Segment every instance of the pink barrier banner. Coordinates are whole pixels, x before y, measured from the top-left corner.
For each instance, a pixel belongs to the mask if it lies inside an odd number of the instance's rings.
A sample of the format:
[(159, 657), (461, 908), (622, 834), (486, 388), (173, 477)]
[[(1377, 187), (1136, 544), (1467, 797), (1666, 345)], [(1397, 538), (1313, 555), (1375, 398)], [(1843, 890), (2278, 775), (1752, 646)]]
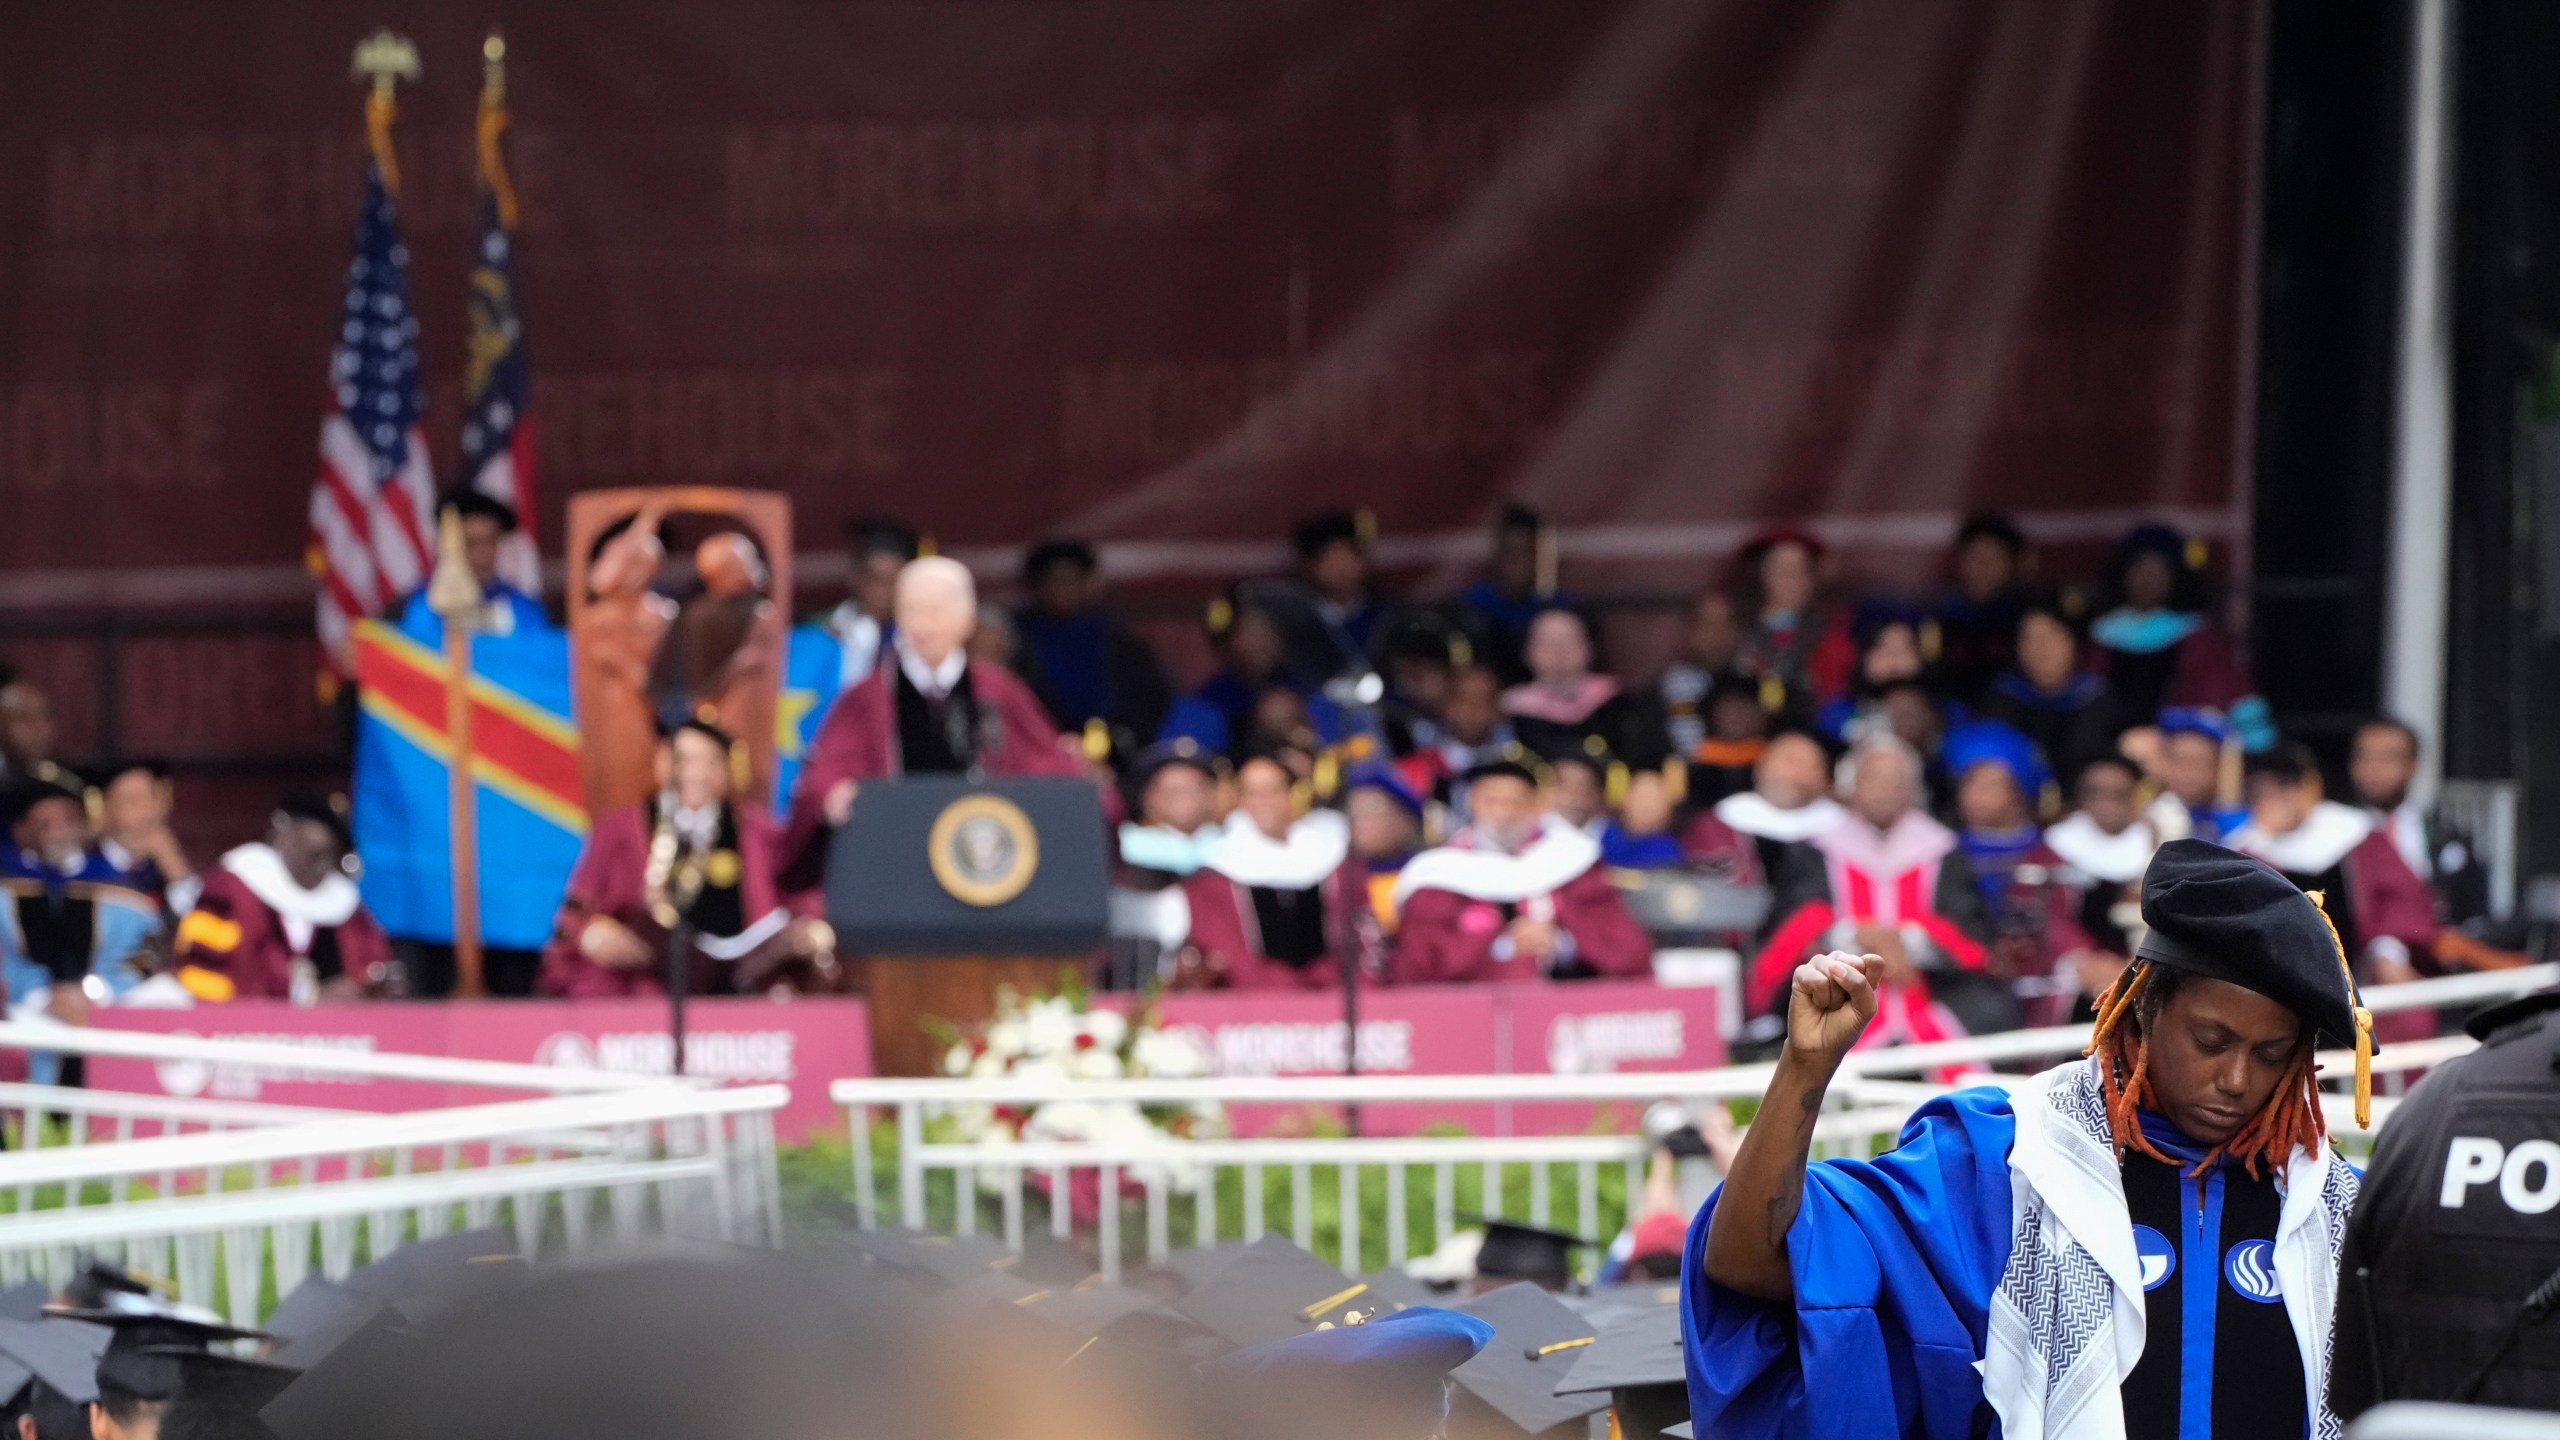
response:
[[(557, 1002), (512, 1001), (298, 1006), (258, 1000), (180, 1010), (98, 1010), (96, 1023), (114, 1028), (243, 1040), (324, 1050), (394, 1052), (641, 1074), (667, 1074), (674, 1060), (664, 1004), (651, 1000)], [(793, 1098), (776, 1117), (778, 1137), (796, 1142), (816, 1130), (841, 1127), (841, 1113), (826, 1097), (829, 1081), (871, 1073), (869, 1018), (861, 1000), (833, 998), (776, 1003), (753, 999), (717, 998), (692, 1001), (687, 1008), (687, 1071), (732, 1083), (786, 1083)], [(89, 1084), (98, 1088), (193, 1097), (390, 1112), (522, 1097), (511, 1092), (285, 1069), (98, 1058), (88, 1066)]]
[[(1643, 982), (1371, 990), (1360, 997), (1359, 1060), (1363, 1075), (1570, 1074), (1700, 1069), (1725, 1060), (1714, 988), (1666, 988)], [(233, 1039), (323, 1050), (404, 1053), (640, 1074), (668, 1074), (673, 1054), (661, 1002), (630, 1000), (293, 1005), (253, 1000), (181, 1010), (98, 1010), (97, 1024), (121, 1029)], [(872, 1073), (868, 1015), (859, 999), (809, 999), (787, 1003), (721, 998), (693, 1001), (688, 1010), (688, 1072), (734, 1083), (785, 1083), (793, 1098), (777, 1118), (778, 1136), (794, 1142), (843, 1123), (826, 1092), (831, 1080)], [(1167, 994), (1159, 1004), (1164, 1023), (1195, 1041), (1220, 1076), (1340, 1075), (1346, 1036), (1340, 997), (1322, 992)], [(385, 1112), (518, 1098), (512, 1092), (277, 1068), (98, 1058), (87, 1067), (90, 1086), (133, 1092)], [(1364, 1105), (1359, 1118), (1365, 1134), (1411, 1134), (1438, 1124), (1477, 1134), (1566, 1133), (1633, 1126), (1636, 1106), (1435, 1104)], [(1239, 1134), (1302, 1133), (1341, 1119), (1273, 1106), (1241, 1106), (1229, 1116)], [(1133, 997), (1103, 996), (1098, 1003), (1127, 1006)]]
[[(1325, 992), (1206, 993), (1166, 995), (1160, 1006), (1166, 1026), (1188, 1034), (1210, 1058), (1215, 1073), (1225, 1076), (1341, 1075), (1344, 1069), (1345, 1027), (1341, 997)], [(1497, 1002), (1490, 989), (1371, 990), (1359, 997), (1359, 1069), (1365, 1076), (1499, 1073)], [(1437, 1105), (1379, 1105), (1362, 1107), (1363, 1133), (1413, 1133), (1433, 1123), (1454, 1123), (1483, 1134), (1490, 1108)], [(1311, 1116), (1266, 1105), (1230, 1107), (1230, 1125), (1240, 1134), (1307, 1132)]]

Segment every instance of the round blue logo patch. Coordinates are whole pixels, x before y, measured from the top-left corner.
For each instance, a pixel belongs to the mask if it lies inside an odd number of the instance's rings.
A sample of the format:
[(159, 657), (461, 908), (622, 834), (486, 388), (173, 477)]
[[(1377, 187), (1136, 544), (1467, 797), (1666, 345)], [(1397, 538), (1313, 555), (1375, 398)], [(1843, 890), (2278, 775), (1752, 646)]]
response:
[(2159, 1288), (2176, 1270), (2177, 1258), (2174, 1246), (2165, 1235), (2148, 1225), (2136, 1224), (2132, 1227), (2142, 1288), (2147, 1292)]
[(2275, 1269), (2272, 1242), (2262, 1239), (2252, 1239), (2233, 1246), (2227, 1253), (2223, 1269), (2227, 1283), (2242, 1297), (2260, 1304), (2275, 1303), (2281, 1299), (2280, 1283)]

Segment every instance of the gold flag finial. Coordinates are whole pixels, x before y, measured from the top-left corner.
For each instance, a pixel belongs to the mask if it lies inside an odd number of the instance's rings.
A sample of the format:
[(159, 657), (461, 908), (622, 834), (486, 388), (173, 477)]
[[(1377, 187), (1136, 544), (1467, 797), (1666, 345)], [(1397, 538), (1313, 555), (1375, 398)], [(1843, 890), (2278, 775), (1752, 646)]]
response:
[(388, 94), (399, 81), (417, 82), (423, 72), (417, 49), (408, 38), (384, 28), (379, 29), (359, 43), (354, 52), (350, 78), (371, 81), (376, 94)]
[(385, 28), (377, 30), (356, 46), (351, 66), (352, 79), (371, 81), (366, 107), (368, 145), (386, 191), (396, 199), (399, 192), (399, 171), (391, 140), (391, 126), (396, 114), (395, 88), (399, 81), (417, 82), (423, 71), (418, 53), (412, 41)]
[(483, 41), (484, 75), (475, 128), (475, 136), (481, 177), (496, 205), (501, 227), (512, 231), (518, 222), (517, 199), (503, 159), (502, 138), (511, 120), (506, 105), (505, 63), (506, 43), (501, 33), (492, 30)]
[(466, 624), (475, 617), (484, 598), (466, 560), (460, 512), (449, 505), (441, 513), (438, 531), (438, 557), (427, 589), (427, 607), (450, 625)]

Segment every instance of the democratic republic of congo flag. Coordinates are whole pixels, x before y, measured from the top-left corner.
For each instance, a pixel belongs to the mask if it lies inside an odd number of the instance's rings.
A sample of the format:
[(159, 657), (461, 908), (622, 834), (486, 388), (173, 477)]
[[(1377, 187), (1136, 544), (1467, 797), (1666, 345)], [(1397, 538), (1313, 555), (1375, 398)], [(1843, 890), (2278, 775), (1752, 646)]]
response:
[[(481, 930), (486, 945), (530, 950), (544, 944), (587, 828), (570, 697), (568, 637), (560, 628), (518, 625), (510, 634), (473, 637), (471, 763), (475, 785)], [(354, 834), (363, 866), (361, 889), (368, 905), (391, 936), (442, 943), (453, 938), (446, 660), (431, 638), (441, 627), (423, 604), (411, 604), (412, 628), (373, 620), (355, 627), (356, 657), (361, 699), (352, 794)]]

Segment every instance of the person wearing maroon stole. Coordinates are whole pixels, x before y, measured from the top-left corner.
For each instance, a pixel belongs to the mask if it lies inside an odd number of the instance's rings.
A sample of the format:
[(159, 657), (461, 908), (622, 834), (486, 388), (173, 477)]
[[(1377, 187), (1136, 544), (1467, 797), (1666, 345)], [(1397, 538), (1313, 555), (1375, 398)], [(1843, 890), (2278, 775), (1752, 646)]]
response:
[(796, 917), (778, 901), (772, 875), (772, 821), (757, 806), (733, 797), (736, 748), (728, 735), (705, 721), (688, 721), (669, 733), (657, 752), (659, 793), (644, 803), (599, 818), (571, 875), (537, 981), (538, 994), (567, 998), (625, 998), (666, 993), (668, 918), (677, 912), (687, 869), (699, 880), (684, 917), (694, 928), (687, 980), (689, 994), (753, 992), (786, 978), (792, 988), (825, 991), (837, 988), (831, 933), (814, 917)]
[(287, 998), (299, 1003), (397, 992), (405, 982), (382, 929), (360, 900), (350, 833), (334, 805), (300, 798), (285, 800), (273, 817), (269, 839), (235, 847), (208, 873), (194, 907), (178, 928), (173, 955), (183, 981), (201, 998)]
[(1338, 948), (1361, 896), (1349, 859), (1348, 824), (1337, 810), (1311, 809), (1299, 813), (1304, 788), (1282, 756), (1267, 753), (1249, 757), (1237, 770), (1238, 806), (1203, 851), (1203, 866), (1183, 881), (1191, 916), (1190, 942), (1176, 987), (1221, 986), (1232, 989), (1333, 989), (1342, 982)]
[[(890, 653), (871, 675), (836, 699), (821, 723), (797, 781), (777, 856), (779, 881), (785, 892), (805, 892), (819, 886), (831, 833), (849, 818), (860, 781), (919, 773), (994, 777), (1082, 775), (1084, 762), (1063, 748), (1057, 730), (1028, 686), (998, 665), (970, 659), (965, 646), (977, 620), (974, 583), (967, 568), (943, 556), (911, 561), (898, 575)], [(1106, 796), (1106, 809), (1117, 814), (1117, 797)]]
[(1649, 976), (1652, 944), (1601, 870), (1598, 842), (1570, 826), (1542, 819), (1534, 773), (1518, 760), (1504, 759), (1476, 766), (1467, 774), (1471, 821), (1448, 845), (1424, 852), (1404, 868), (1394, 889), (1400, 924), (1392, 972), (1401, 982), (1416, 983)]
[(1752, 966), (1746, 998), (1755, 1014), (1783, 1005), (1788, 980), (1807, 956), (1836, 946), (1885, 958), (1876, 1017), (1858, 1047), (1906, 1041), (1932, 1041), (2014, 1027), (2020, 1022), (2016, 1000), (2006, 983), (1987, 973), (1991, 924), (1984, 898), (1954, 833), (1918, 807), (1922, 762), (1911, 746), (1890, 734), (1870, 734), (1853, 746), (1841, 769), (1848, 805), (1840, 821), (1808, 842), (1824, 863), (1805, 869), (1800, 882), (1774, 886), (1773, 912), (1780, 917)]

